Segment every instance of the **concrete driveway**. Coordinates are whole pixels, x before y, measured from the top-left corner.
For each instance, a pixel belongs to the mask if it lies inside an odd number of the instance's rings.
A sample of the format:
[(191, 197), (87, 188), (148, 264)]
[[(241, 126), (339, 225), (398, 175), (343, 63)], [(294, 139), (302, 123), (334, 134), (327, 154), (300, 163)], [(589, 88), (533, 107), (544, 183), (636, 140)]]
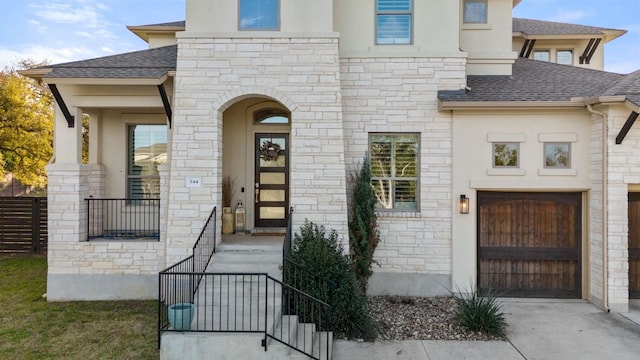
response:
[(633, 303), (632, 311), (627, 314), (606, 313), (589, 303), (576, 300), (526, 299), (502, 299), (503, 309), (509, 325), (507, 333), (508, 341), (502, 342), (408, 341), (365, 343), (338, 341), (334, 343), (333, 360), (411, 359), (446, 360), (450, 359), (525, 360), (546, 360), (563, 359), (599, 360), (610, 359), (623, 360), (640, 359), (640, 303)]

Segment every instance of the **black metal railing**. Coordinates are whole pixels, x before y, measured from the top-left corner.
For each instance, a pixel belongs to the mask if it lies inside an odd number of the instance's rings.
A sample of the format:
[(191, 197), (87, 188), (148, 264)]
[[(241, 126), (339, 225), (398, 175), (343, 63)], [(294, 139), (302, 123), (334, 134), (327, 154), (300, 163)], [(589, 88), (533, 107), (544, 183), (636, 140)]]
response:
[(194, 267), (192, 271), (197, 273), (205, 271), (213, 255), (216, 251), (216, 223), (217, 219), (216, 212), (217, 214), (216, 207), (214, 207), (205, 223), (197, 240), (192, 249), (192, 253), (194, 258)]
[(85, 198), (87, 209), (87, 219), (86, 224), (87, 236), (87, 240), (99, 239), (112, 240), (124, 240), (128, 239), (143, 240), (159, 240), (160, 212), (160, 199), (111, 199)]
[[(264, 334), (263, 347), (267, 350), (270, 339), (315, 359), (329, 359), (332, 339), (331, 326), (331, 307), (324, 301), (305, 293), (292, 285), (274, 278), (265, 273), (209, 273), (205, 271), (215, 250), (215, 240), (216, 232), (215, 207), (193, 248), (193, 255), (170, 267), (160, 273), (159, 287), (158, 346), (163, 332), (169, 331), (188, 332), (215, 332), (260, 333)], [(301, 271), (294, 262), (287, 267), (290, 274)], [(291, 221), (290, 219), (285, 242), (291, 243)], [(307, 277), (300, 275), (289, 277), (302, 279)]]
[(264, 273), (196, 273), (184, 270), (192, 266), (193, 256), (160, 273), (160, 292), (162, 297), (159, 315), (159, 336), (166, 331), (191, 332), (211, 332), (264, 333), (263, 347), (268, 348), (268, 338), (313, 358), (326, 360), (329, 353), (332, 335), (330, 331), (331, 309), (329, 305)]

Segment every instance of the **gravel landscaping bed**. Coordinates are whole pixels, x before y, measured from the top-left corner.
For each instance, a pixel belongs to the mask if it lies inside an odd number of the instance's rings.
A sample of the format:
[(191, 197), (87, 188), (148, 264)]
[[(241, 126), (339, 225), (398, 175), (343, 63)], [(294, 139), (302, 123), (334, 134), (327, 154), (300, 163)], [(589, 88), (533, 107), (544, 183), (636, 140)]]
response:
[(385, 296), (369, 297), (370, 312), (380, 325), (381, 329), (378, 340), (461, 340), (474, 341), (503, 340), (503, 338), (470, 331), (456, 323), (456, 300), (452, 297), (433, 297), (429, 298), (417, 297)]

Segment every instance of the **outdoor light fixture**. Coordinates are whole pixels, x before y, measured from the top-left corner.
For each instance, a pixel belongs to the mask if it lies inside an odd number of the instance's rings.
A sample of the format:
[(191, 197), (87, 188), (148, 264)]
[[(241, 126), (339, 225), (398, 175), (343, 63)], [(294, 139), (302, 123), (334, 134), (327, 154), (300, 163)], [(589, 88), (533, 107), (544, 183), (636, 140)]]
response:
[(468, 214), (469, 212), (469, 199), (465, 194), (461, 194), (460, 196), (459, 205), (459, 210), (460, 214)]

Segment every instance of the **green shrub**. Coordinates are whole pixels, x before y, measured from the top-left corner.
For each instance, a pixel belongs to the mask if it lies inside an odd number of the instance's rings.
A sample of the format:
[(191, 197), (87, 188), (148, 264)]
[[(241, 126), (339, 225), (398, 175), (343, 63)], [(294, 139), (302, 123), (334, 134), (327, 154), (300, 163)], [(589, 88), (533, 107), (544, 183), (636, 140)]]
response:
[(457, 318), (461, 325), (475, 332), (483, 332), (492, 335), (504, 337), (505, 335), (507, 324), (499, 303), (496, 297), (489, 292), (484, 296), (480, 296), (475, 288), (469, 293), (462, 293), (456, 296), (457, 308)]
[(353, 171), (350, 178), (352, 195), (349, 207), (349, 231), (350, 251), (356, 275), (364, 292), (366, 293), (368, 279), (372, 273), (371, 266), (374, 261), (373, 257), (375, 249), (379, 241), (379, 233), (377, 229), (377, 219), (375, 211), (377, 200), (374, 190), (371, 185), (371, 172), (369, 160), (366, 156), (359, 171)]
[(291, 259), (306, 269), (307, 276), (325, 279), (332, 284), (333, 289), (327, 291), (326, 286), (310, 279), (307, 281), (297, 282), (300, 290), (315, 297), (321, 298), (325, 296), (328, 303), (331, 307), (331, 326), (336, 336), (352, 339), (364, 339), (370, 341), (374, 340), (376, 335), (376, 325), (368, 310), (368, 301), (359, 284), (348, 256), (344, 252), (343, 247), (339, 244), (337, 233), (333, 230), (327, 235), (323, 226), (319, 226), (311, 222), (306, 221), (304, 226), (300, 230), (300, 234), (296, 233), (293, 240)]

